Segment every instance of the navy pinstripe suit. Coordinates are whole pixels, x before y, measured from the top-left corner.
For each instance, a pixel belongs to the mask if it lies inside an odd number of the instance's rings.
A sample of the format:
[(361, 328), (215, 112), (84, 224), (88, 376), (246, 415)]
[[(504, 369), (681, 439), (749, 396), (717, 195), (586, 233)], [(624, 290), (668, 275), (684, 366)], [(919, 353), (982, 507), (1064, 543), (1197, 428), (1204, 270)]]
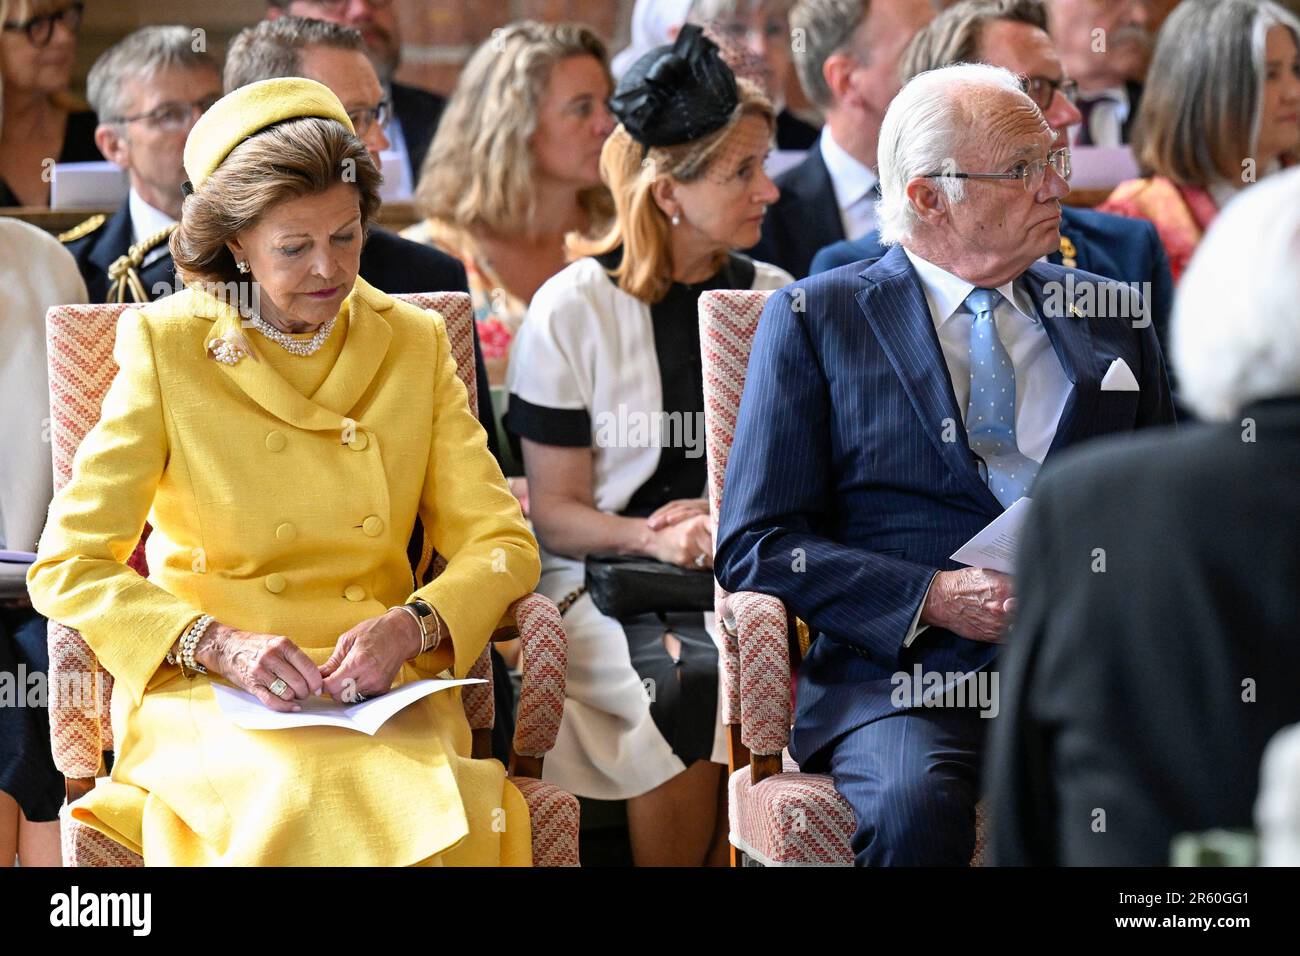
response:
[[(863, 269), (859, 263), (810, 277), (773, 294), (758, 325), (726, 478), (715, 559), (717, 579), (730, 591), (751, 590), (779, 596), (817, 635), (801, 668), (791, 752), (808, 771), (830, 770), (859, 819), (854, 847), (860, 863), (963, 862), (971, 856), (981, 721), (973, 710), (900, 711), (890, 700), (898, 671), (973, 672), (991, 664), (997, 647), (931, 627), (907, 649), (901, 645), (935, 572), (960, 568), (947, 557), (1003, 510), (979, 475), (921, 284), (902, 248), (895, 248)], [(1126, 315), (1140, 315), (1135, 291), (1089, 273), (1036, 262), (1023, 277), (1072, 388), (1048, 454), (1095, 436), (1174, 421), (1162, 355), (1151, 327), (1136, 329)], [(1123, 358), (1139, 382), (1139, 391), (1101, 391), (1100, 380), (1116, 357)]]

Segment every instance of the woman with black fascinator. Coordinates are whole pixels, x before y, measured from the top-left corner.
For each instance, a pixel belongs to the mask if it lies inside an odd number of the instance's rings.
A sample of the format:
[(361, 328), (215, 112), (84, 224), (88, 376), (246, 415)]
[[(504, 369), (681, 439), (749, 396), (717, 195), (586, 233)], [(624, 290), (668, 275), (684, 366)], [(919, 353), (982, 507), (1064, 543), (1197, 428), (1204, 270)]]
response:
[(646, 53), (623, 77), (610, 104), (620, 123), (602, 149), (601, 172), (616, 205), (616, 222), (601, 236), (569, 245), (576, 260), (545, 283), (535, 295), (514, 346), (508, 379), (510, 394), (507, 427), (520, 441), (530, 488), (532, 516), (545, 555), (539, 591), (562, 604), (569, 641), (568, 693), (559, 739), (546, 761), (545, 778), (583, 798), (627, 801), (632, 856), (636, 865), (726, 865), (727, 851), (724, 781), (726, 750), (719, 709), (718, 652), (712, 636), (712, 614), (646, 611), (620, 593), (617, 573), (610, 593), (583, 593), (586, 578), (632, 556), (662, 570), (665, 594), (689, 571), (710, 569), (713, 545), (705, 491), (703, 392), (697, 303), (707, 289), (776, 289), (792, 281), (787, 272), (735, 253), (756, 243), (765, 210), (779, 195), (763, 168), (775, 126), (771, 104), (756, 87), (735, 77), (697, 26), (686, 26), (674, 43)]

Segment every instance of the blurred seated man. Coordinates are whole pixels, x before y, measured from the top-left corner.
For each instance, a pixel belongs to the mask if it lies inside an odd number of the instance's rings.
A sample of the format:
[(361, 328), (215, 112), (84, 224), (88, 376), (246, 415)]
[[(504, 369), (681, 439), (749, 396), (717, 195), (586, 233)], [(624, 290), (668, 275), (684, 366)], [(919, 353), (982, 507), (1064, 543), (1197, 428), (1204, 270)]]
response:
[[(1171, 350), (1185, 399), (1207, 424), (1096, 443), (1049, 464), (1038, 482), (1019, 557), (1020, 607), (1002, 667), (1002, 713), (994, 728), (989, 770), (992, 847), (996, 863), (1010, 865), (1154, 866), (1168, 863), (1172, 838), (1181, 833), (1251, 828), (1266, 744), (1284, 727), (1300, 722), (1300, 644), (1295, 637), (1300, 560), (1300, 317), (1295, 308), (1300, 292), (1300, 170), (1263, 180), (1226, 206), (1204, 238), (1177, 290)], [(1277, 806), (1260, 808), (1268, 827), (1279, 823)]]
[(391, 0), (267, 0), (267, 19), (289, 15), (333, 22), (360, 32), (368, 52), (385, 88), (385, 96), (392, 105), (392, 119), (388, 127), (389, 150), (406, 156), (406, 168), (390, 171), (389, 175), (407, 177), (403, 195), (413, 195), (418, 178), (447, 102), (444, 96), (420, 88), (394, 82), (394, 77), (400, 64), (401, 40), (395, 6)]
[(788, 15), (791, 33), (800, 40), (792, 48), (796, 73), (808, 99), (824, 113), (825, 125), (805, 160), (776, 177), (781, 199), (767, 211), (760, 240), (748, 253), (755, 259), (778, 265), (799, 279), (807, 275), (813, 254), (828, 244), (847, 238), (855, 239), (876, 228), (875, 203), (878, 197), (877, 146), (881, 121), (900, 85), (899, 62), (913, 35), (935, 16), (930, 0), (799, 0)]
[(1126, 286), (1037, 260), (1059, 246), (1060, 197), (1067, 193), (1068, 153), (1053, 149), (1055, 134), (1013, 73), (969, 63), (915, 76), (890, 105), (880, 132), (881, 217), (888, 255), (805, 279), (772, 294), (758, 328), (745, 382), (719, 523), (715, 573), (725, 589), (775, 595), (816, 634), (801, 667), (790, 752), (806, 772), (829, 772), (857, 818), (852, 848), (859, 865), (966, 865), (973, 851), (982, 735), (997, 707), (997, 685), (990, 668), (1014, 605), (1012, 578), (991, 569), (959, 566), (949, 556), (1031, 489), (1040, 464), (1092, 436), (1169, 423), (1173, 417), (1161, 354), (1152, 329), (1129, 318), (1141, 314), (1140, 295)]
[[(949, 8), (917, 34), (902, 61), (905, 80), (921, 72), (963, 62), (981, 62), (1003, 67), (1024, 78), (1027, 90), (1057, 134), (1052, 147), (1068, 147), (1070, 134), (1082, 119), (1074, 103), (1074, 83), (1063, 68), (1047, 30), (1047, 14), (1043, 0), (966, 0)], [(1157, 232), (1146, 222), (1063, 205), (1060, 247), (1049, 254), (1048, 261), (1128, 283), (1138, 283), (1144, 291), (1162, 348), (1167, 346), (1166, 331), (1173, 293), (1169, 264)], [(836, 243), (820, 251), (810, 266), (813, 274), (863, 259), (875, 259), (886, 253), (877, 230), (859, 239)]]
[(1152, 0), (1049, 0), (1051, 35), (1066, 67), (1078, 84), (1083, 121), (1078, 128), (1075, 146), (1119, 146), (1131, 141), (1143, 88), (1142, 77), (1154, 43), (1151, 27), (1154, 10)]
[(147, 26), (128, 35), (98, 57), (87, 77), (88, 98), (99, 120), (95, 133), (96, 144), (105, 157), (129, 173), (130, 189), (127, 201), (110, 217), (96, 214), (59, 237), (78, 262), (91, 302), (147, 302), (178, 290), (167, 242), (181, 215), (183, 173), (182, 154), (188, 133), (199, 116), (222, 95), (219, 65), (208, 53), (194, 50), (194, 37), (189, 26)]

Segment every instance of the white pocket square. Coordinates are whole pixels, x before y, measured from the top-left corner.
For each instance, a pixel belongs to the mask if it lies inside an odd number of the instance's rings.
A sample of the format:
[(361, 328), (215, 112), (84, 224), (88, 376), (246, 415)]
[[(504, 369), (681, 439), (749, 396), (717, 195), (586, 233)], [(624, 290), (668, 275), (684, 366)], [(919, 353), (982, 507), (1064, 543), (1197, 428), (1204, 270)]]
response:
[(1137, 381), (1126, 362), (1121, 358), (1116, 358), (1111, 364), (1100, 385), (1100, 391), (1139, 391), (1139, 386)]

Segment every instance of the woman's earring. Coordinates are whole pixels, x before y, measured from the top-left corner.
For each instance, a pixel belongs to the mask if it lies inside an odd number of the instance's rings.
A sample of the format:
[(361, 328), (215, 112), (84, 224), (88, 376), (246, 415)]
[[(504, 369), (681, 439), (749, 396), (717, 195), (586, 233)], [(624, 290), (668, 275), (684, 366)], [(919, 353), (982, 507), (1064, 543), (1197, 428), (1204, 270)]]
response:
[(674, 213), (671, 220), (673, 226), (679, 226), (681, 221), (680, 213)]
[(246, 260), (237, 260), (236, 266), (239, 273), (246, 274), (250, 272), (250, 266)]

